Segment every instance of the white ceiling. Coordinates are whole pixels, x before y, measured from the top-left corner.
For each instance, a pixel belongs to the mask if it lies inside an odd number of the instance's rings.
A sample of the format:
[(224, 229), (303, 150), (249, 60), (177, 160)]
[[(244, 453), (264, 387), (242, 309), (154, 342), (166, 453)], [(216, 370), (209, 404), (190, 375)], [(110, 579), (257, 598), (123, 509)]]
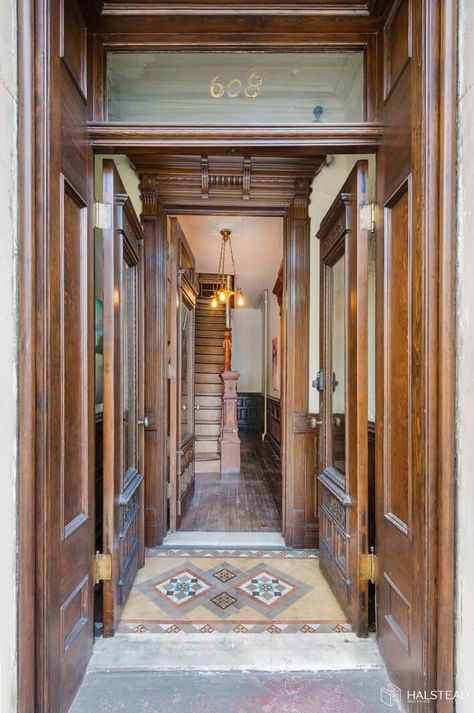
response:
[[(197, 272), (217, 273), (221, 241), (220, 230), (229, 227), (232, 231), (232, 244), (239, 285), (244, 290), (246, 297), (246, 307), (257, 307), (264, 288), (273, 288), (283, 256), (283, 222), (281, 218), (275, 217), (186, 215), (177, 216), (195, 257)], [(226, 259), (226, 273), (232, 273), (230, 255)]]

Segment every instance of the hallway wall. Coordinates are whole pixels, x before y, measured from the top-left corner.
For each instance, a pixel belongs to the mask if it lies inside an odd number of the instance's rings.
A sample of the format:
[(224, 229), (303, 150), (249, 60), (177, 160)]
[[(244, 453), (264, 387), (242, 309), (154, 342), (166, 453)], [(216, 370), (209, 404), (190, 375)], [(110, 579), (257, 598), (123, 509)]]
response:
[(18, 212), (17, 181), (18, 162), (17, 147), (17, 48), (16, 43), (17, 9), (15, 0), (3, 0), (0, 4), (0, 125), (2, 129), (2, 150), (0, 154), (0, 224), (3, 228), (0, 243), (0, 330), (2, 337), (2, 347), (0, 351), (0, 388), (1, 398), (0, 421), (0, 564), (2, 575), (0, 582), (0, 606), (3, 613), (0, 640), (0, 710), (4, 713), (10, 713), (16, 710), (17, 691), (16, 630), (17, 625), (16, 594), (17, 571), (16, 558), (17, 525), (16, 512), (17, 500), (16, 496), (18, 476), (17, 465), (17, 407), (18, 389), (17, 322), (18, 318), (17, 287)]
[(474, 454), (474, 410), (472, 406), (474, 391), (474, 341), (473, 326), (474, 304), (474, 282), (472, 278), (472, 267), (474, 263), (473, 218), (474, 192), (474, 164), (472, 158), (474, 151), (474, 61), (472, 50), (474, 39), (474, 5), (471, 0), (460, 0), (460, 9), (459, 63), (458, 114), (459, 139), (458, 144), (458, 248), (457, 263), (458, 293), (457, 352), (458, 356), (457, 393), (457, 512), (456, 653), (456, 690), (461, 691), (471, 691), (468, 700), (457, 702), (456, 713), (470, 713), (473, 707), (474, 691), (472, 669), (472, 649), (474, 637), (474, 557), (474, 483), (473, 470)]
[(240, 373), (238, 385), (238, 391), (260, 393), (262, 389), (262, 315), (260, 309), (246, 308), (237, 308), (232, 310), (231, 318), (232, 330), (232, 368)]

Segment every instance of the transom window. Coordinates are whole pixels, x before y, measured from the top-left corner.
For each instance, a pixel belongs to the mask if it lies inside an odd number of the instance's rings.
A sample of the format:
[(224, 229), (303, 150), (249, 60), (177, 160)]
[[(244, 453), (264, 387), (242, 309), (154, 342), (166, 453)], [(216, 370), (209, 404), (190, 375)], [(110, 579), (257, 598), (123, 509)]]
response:
[(200, 124), (294, 124), (361, 122), (365, 117), (364, 64), (364, 51), (349, 51), (287, 52), (157, 52), (107, 52), (107, 120), (113, 122), (183, 123)]

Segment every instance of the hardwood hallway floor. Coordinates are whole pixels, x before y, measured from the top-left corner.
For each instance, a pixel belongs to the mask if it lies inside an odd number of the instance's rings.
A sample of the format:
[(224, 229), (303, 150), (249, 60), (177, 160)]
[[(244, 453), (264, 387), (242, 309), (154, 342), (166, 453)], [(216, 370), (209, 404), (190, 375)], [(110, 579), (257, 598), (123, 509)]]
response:
[(183, 519), (180, 530), (191, 531), (281, 531), (281, 519), (282, 480), (280, 459), (268, 443), (262, 443), (260, 433), (244, 433), (240, 434), (241, 444), (241, 474), (221, 477), (220, 473), (202, 473), (196, 474), (195, 494)]

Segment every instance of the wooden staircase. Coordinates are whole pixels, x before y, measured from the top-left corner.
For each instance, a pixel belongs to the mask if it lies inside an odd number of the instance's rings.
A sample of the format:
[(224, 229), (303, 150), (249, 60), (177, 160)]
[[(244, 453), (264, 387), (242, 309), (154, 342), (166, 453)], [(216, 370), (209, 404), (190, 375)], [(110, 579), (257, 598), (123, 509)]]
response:
[(221, 374), (223, 370), (223, 348), (224, 332), (226, 324), (226, 310), (225, 305), (219, 305), (214, 310), (211, 306), (211, 301), (209, 297), (197, 297), (195, 321), (195, 404), (198, 409), (195, 413), (195, 433), (196, 437), (195, 452), (195, 469), (196, 473), (220, 472), (219, 440), (221, 429), (222, 399), (222, 385)]

